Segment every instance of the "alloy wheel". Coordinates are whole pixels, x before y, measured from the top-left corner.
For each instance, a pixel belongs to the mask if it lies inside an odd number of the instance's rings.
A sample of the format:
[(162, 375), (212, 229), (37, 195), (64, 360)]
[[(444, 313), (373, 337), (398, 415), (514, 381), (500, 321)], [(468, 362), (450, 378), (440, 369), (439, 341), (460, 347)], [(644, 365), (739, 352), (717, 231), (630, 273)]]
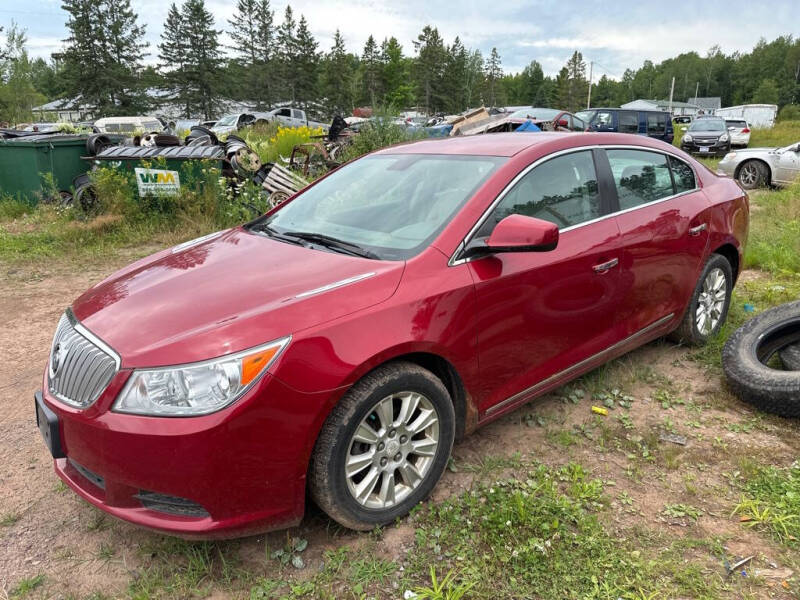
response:
[(719, 324), (723, 313), (727, 297), (727, 282), (724, 272), (719, 268), (714, 268), (707, 274), (697, 301), (697, 306), (695, 316), (695, 321), (698, 331), (705, 336), (711, 335)]
[(741, 170), (739, 176), (741, 183), (747, 186), (753, 186), (757, 183), (759, 175), (758, 170), (755, 165), (751, 162), (751, 163), (744, 165)]
[(405, 391), (390, 395), (377, 402), (358, 426), (348, 445), (345, 468), (348, 489), (355, 500), (364, 507), (374, 509), (389, 508), (401, 502), (423, 482), (433, 463), (439, 443), (439, 415), (429, 399), (416, 392)]

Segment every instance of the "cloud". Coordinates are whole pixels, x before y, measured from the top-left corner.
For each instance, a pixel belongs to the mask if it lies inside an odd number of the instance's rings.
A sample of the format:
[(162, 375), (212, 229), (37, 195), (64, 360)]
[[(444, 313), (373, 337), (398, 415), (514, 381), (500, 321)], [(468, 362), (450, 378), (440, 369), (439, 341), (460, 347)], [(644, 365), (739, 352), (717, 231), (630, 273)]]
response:
[[(800, 0), (773, 0), (767, 10), (753, 10), (750, 0), (727, 0), (725, 12), (714, 5), (691, 5), (691, 19), (679, 11), (663, 11), (654, 19), (654, 4), (629, 0), (601, 4), (591, 0), (575, 0), (568, 5), (540, 0), (506, 0), (493, 4), (480, 0), (410, 0), (400, 3), (395, 0), (351, 0), (347, 2), (315, 0), (291, 0), (295, 16), (305, 15), (322, 51), (329, 51), (336, 28), (340, 29), (349, 51), (360, 53), (370, 33), (379, 41), (391, 36), (397, 37), (407, 54), (413, 54), (413, 42), (426, 24), (436, 26), (448, 45), (458, 35), (467, 47), (480, 50), (486, 57), (493, 47), (498, 47), (505, 72), (518, 72), (533, 60), (538, 60), (547, 74), (556, 74), (575, 50), (581, 50), (586, 61), (596, 62), (596, 72), (619, 77), (626, 68), (637, 68), (647, 59), (657, 62), (692, 49), (703, 55), (712, 45), (719, 44), (724, 52), (749, 51), (762, 35), (769, 40), (790, 32), (800, 24)], [(13, 18), (29, 31), (31, 55), (46, 56), (58, 47), (65, 34), (66, 15), (60, 8), (60, 0), (27, 0), (25, 7), (18, 10), (0, 9), (0, 22)], [(148, 62), (157, 61), (157, 44), (170, 3), (163, 0), (132, 0), (133, 7), (147, 28), (146, 40), (150, 44)], [(235, 0), (206, 0), (207, 8), (215, 15), (217, 29), (227, 29), (235, 8)], [(282, 21), (287, 0), (272, 0), (276, 25)], [(230, 43), (229, 36), (223, 35), (222, 42)]]

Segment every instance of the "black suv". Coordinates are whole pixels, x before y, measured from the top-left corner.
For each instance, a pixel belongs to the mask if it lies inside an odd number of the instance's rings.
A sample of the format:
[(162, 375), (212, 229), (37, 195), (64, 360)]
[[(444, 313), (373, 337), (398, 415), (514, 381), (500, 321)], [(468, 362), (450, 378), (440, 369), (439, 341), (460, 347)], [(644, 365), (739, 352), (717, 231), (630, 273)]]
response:
[(692, 154), (723, 156), (731, 151), (731, 141), (725, 120), (720, 117), (709, 116), (707, 117), (699, 117), (693, 121), (681, 139), (681, 149)]

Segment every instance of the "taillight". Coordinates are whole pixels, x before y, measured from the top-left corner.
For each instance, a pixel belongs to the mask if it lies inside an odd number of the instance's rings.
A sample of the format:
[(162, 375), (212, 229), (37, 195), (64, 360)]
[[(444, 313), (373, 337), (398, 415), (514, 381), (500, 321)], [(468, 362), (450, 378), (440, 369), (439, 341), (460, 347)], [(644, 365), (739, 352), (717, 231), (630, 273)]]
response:
[(749, 128), (745, 128), (741, 130), (741, 133), (745, 134), (746, 133), (750, 133), (750, 132)]

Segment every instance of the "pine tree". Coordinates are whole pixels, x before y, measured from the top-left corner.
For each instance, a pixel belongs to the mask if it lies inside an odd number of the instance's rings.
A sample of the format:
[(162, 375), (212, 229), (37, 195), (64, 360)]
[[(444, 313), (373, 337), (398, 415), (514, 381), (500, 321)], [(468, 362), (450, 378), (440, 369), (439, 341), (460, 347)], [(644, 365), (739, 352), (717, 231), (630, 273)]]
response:
[(380, 95), (381, 73), (380, 54), (375, 40), (373, 36), (369, 35), (364, 47), (361, 58), (362, 72), (363, 94), (364, 99), (374, 108)]
[(414, 72), (420, 97), (424, 102), (426, 110), (430, 113), (439, 110), (442, 106), (443, 86), (442, 77), (445, 58), (446, 54), (443, 42), (437, 28), (426, 25), (414, 44), (418, 55), (415, 64)]
[(222, 75), (221, 64), (221, 52), (218, 39), (219, 31), (214, 28), (214, 16), (206, 9), (204, 0), (187, 0), (182, 9), (182, 22), (192, 25), (184, 28), (185, 43), (184, 80), (186, 85), (187, 107), (192, 114), (201, 114), (207, 119), (216, 114), (218, 108)]
[(586, 78), (586, 66), (581, 53), (576, 50), (562, 70), (563, 75), (559, 90), (559, 98), (561, 107), (565, 110), (575, 112), (579, 110), (584, 106), (588, 93), (588, 81)]
[(484, 61), (482, 55), (479, 50), (468, 53), (466, 65), (465, 86), (465, 106), (469, 107), (474, 105), (478, 102), (479, 98), (480, 87), (484, 78), (484, 68), (483, 70)]
[(295, 33), (296, 24), (291, 6), (287, 4), (282, 22), (277, 31), (276, 38), (277, 64), (276, 68), (282, 100), (295, 101), (296, 93), (297, 58), (297, 41)]
[(186, 40), (184, 33), (185, 25), (182, 14), (174, 2), (170, 7), (168, 13), (161, 36), (162, 40), (158, 47), (160, 51), (159, 55), (160, 65), (166, 86), (171, 92), (173, 101), (177, 102), (183, 109), (183, 117), (191, 117), (192, 113), (186, 68), (187, 53)]
[(318, 52), (318, 44), (311, 33), (305, 17), (301, 15), (296, 32), (295, 83), (295, 90), (296, 100), (300, 101), (306, 109), (309, 102), (316, 99), (316, 89), (318, 74), (319, 57)]
[(273, 26), (274, 12), (271, 10), (269, 0), (238, 0), (237, 9), (229, 23), (231, 24), (230, 36), (234, 43), (232, 47), (242, 70), (246, 99), (255, 100), (259, 108), (271, 106), (272, 97), (272, 78), (271, 69), (274, 50), (274, 35)]
[(500, 57), (496, 47), (493, 47), (489, 57), (486, 61), (485, 72), (486, 70), (487, 98), (488, 104), (495, 107), (498, 103), (499, 80), (502, 78), (503, 74)]
[(337, 114), (348, 114), (353, 107), (351, 92), (354, 75), (350, 58), (347, 54), (343, 38), (337, 28), (334, 37), (334, 42), (325, 59), (322, 77), (323, 91), (329, 107)]
[(69, 35), (64, 41), (66, 46), (63, 52), (56, 56), (64, 63), (63, 75), (67, 92), (71, 95), (80, 95), (84, 101), (94, 104), (102, 115), (136, 112), (142, 109), (146, 101), (137, 79), (143, 57), (145, 27), (138, 24), (138, 18), (131, 8), (129, 0), (63, 0), (62, 8), (68, 13), (67, 27)]
[(383, 41), (380, 54), (381, 72), (381, 86), (384, 91), (383, 104), (397, 108), (404, 108), (410, 106), (414, 99), (414, 89), (410, 82), (410, 68), (411, 60), (404, 57), (402, 47), (394, 36)]
[(446, 63), (444, 73), (445, 101), (445, 110), (452, 113), (459, 112), (466, 107), (466, 92), (465, 87), (466, 79), (467, 61), (468, 57), (466, 49), (458, 36), (454, 40), (453, 44), (447, 49)]

